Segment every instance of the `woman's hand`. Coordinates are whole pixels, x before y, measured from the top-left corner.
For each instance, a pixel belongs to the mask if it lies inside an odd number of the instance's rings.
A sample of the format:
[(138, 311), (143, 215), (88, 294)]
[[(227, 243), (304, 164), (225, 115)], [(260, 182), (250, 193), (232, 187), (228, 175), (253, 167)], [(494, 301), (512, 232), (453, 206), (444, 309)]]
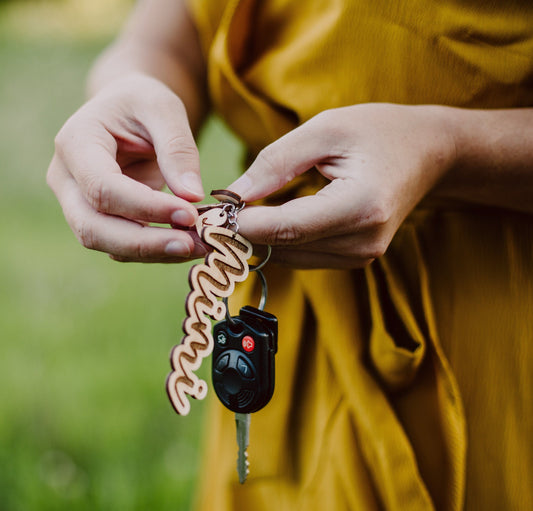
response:
[(449, 129), (445, 107), (367, 104), (324, 111), (264, 149), (245, 174), (229, 187), (247, 202), (265, 197), (312, 167), (316, 167), (330, 182), (314, 195), (295, 199), (277, 207), (247, 207), (239, 216), (240, 232), (254, 243), (273, 245), (273, 261), (297, 267), (312, 268), (355, 268), (364, 266), (384, 253), (401, 222), (451, 166), (455, 156), (455, 145)]
[[(198, 214), (190, 201), (202, 200), (203, 192), (200, 178), (198, 153), (183, 104), (172, 91), (156, 79), (140, 74), (134, 74), (114, 81), (104, 88), (69, 119), (56, 137), (56, 150), (49, 168), (47, 180), (60, 202), (69, 225), (83, 246), (109, 253), (113, 258), (121, 261), (174, 262), (201, 255), (204, 251), (192, 231), (155, 227), (149, 223), (171, 224), (176, 227), (193, 226)], [(174, 195), (159, 191), (166, 183)]]

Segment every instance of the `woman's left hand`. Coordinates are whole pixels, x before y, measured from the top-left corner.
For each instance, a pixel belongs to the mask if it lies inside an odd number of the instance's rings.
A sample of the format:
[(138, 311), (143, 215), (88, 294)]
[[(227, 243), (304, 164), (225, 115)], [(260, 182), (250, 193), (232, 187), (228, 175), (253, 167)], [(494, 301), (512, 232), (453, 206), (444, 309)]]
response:
[(384, 254), (400, 224), (421, 199), (426, 195), (453, 164), (455, 155), (454, 137), (446, 114), (447, 108), (436, 106), (407, 106), (388, 104), (364, 104), (324, 111), (263, 149), (246, 173), (229, 187), (247, 202), (263, 198), (278, 190), (297, 176), (314, 167), (331, 182), (314, 195), (298, 198), (276, 207), (248, 207), (239, 214), (240, 232), (253, 243), (273, 245), (272, 261), (299, 268), (359, 268)]

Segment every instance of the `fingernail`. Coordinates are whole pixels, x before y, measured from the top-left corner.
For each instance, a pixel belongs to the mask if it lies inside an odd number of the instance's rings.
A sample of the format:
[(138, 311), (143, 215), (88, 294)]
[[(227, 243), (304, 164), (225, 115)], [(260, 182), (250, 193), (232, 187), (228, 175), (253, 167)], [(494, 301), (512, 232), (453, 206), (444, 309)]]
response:
[(173, 240), (168, 243), (165, 248), (165, 253), (168, 255), (174, 255), (184, 257), (188, 257), (191, 252), (189, 246), (183, 242), (178, 240)]
[(176, 225), (185, 226), (191, 226), (195, 224), (195, 219), (194, 215), (190, 212), (186, 210), (181, 209), (174, 211), (171, 215), (171, 223)]
[(199, 242), (195, 242), (195, 247), (194, 252), (197, 257), (202, 257), (206, 255), (207, 254), (207, 250), (205, 246), (201, 243)]
[(197, 173), (193, 172), (187, 172), (180, 176), (180, 181), (183, 187), (189, 191), (195, 194), (203, 197), (204, 195), (202, 184), (200, 178)]
[(242, 196), (252, 187), (252, 180), (248, 175), (244, 174), (235, 181), (235, 182), (230, 185), (229, 189), (234, 192), (241, 196)]

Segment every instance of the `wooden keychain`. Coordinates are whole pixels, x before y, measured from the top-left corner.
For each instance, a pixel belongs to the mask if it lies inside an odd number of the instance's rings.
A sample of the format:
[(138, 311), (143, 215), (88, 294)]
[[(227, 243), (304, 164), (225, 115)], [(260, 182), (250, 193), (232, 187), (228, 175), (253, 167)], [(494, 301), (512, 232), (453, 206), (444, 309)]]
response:
[(191, 290), (186, 299), (186, 317), (183, 324), (184, 336), (180, 344), (173, 348), (170, 356), (172, 370), (167, 377), (166, 384), (167, 393), (172, 405), (178, 414), (187, 415), (190, 410), (189, 396), (196, 399), (203, 399), (207, 393), (207, 383), (195, 374), (203, 359), (212, 353), (214, 344), (209, 317), (217, 321), (223, 320), (226, 313), (226, 304), (218, 298), (227, 298), (234, 292), (235, 283), (245, 281), (250, 270), (247, 261), (253, 253), (252, 244), (237, 232), (237, 213), (245, 206), (239, 195), (227, 190), (215, 190), (210, 194), (221, 203), (199, 208), (200, 215), (196, 224), (196, 229), (203, 242), (213, 248), (202, 263), (194, 265), (189, 272), (189, 282)]
[[(274, 358), (277, 351), (277, 318), (264, 310), (267, 293), (267, 283), (261, 269), (270, 258), (271, 250), (269, 245), (266, 258), (260, 264), (250, 267), (247, 262), (253, 252), (251, 243), (238, 233), (237, 214), (245, 206), (239, 196), (227, 190), (216, 190), (211, 193), (221, 204), (199, 208), (200, 215), (196, 225), (197, 231), (204, 243), (212, 247), (213, 251), (206, 256), (204, 263), (193, 266), (189, 273), (190, 292), (186, 300), (187, 316), (183, 324), (184, 336), (181, 343), (173, 348), (171, 355), (172, 370), (166, 381), (167, 392), (173, 407), (180, 415), (187, 415), (191, 409), (188, 396), (202, 400), (207, 394), (207, 384), (193, 373), (200, 367), (202, 360), (213, 352), (212, 369), (212, 379), (217, 397), (224, 406), (235, 413), (238, 452), (237, 471), (240, 483), (245, 483), (249, 470), (248, 454), (250, 414), (263, 408), (273, 396), (275, 375)], [(262, 293), (258, 308), (247, 306), (241, 308), (238, 316), (232, 317), (228, 314), (227, 299), (233, 292), (236, 283), (246, 280), (250, 271), (255, 271), (260, 278)], [(218, 321), (212, 331), (209, 318)]]

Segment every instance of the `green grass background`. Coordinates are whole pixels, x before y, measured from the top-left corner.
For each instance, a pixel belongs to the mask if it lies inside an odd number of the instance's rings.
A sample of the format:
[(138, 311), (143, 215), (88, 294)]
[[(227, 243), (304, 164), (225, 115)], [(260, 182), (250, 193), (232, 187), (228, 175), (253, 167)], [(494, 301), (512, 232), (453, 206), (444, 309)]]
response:
[[(67, 117), (82, 103), (85, 77), (92, 60), (109, 40), (109, 36), (55, 37), (9, 28), (17, 19), (0, 11), (0, 484), (0, 511), (97, 510), (189, 510), (198, 472), (201, 426), (207, 403), (194, 401), (191, 414), (185, 418), (176, 416), (167, 401), (163, 383), (169, 370), (168, 354), (172, 346), (180, 341), (189, 265), (156, 265), (122, 264), (111, 261), (105, 255), (82, 248), (71, 233), (52, 194), (45, 185), (45, 173), (53, 151), (53, 137)], [(239, 145), (218, 121), (211, 121), (201, 139), (201, 156), (206, 190), (227, 185), (235, 177), (240, 155)]]

